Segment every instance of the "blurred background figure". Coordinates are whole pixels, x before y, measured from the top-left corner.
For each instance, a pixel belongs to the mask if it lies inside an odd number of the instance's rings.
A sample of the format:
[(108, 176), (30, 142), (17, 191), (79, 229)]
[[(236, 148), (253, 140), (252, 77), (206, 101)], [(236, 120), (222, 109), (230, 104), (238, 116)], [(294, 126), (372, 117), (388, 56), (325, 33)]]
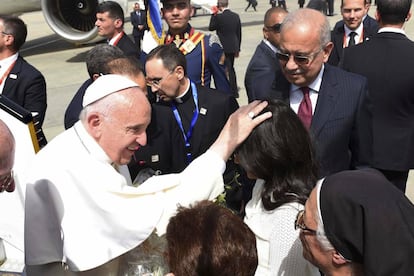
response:
[(140, 9), (140, 5), (138, 2), (134, 3), (134, 10), (130, 14), (131, 23), (133, 27), (132, 36), (133, 34), (134, 41), (137, 47), (139, 52), (141, 52), (141, 40), (143, 39), (144, 31), (148, 29), (146, 17), (146, 11)]
[(234, 67), (234, 62), (235, 58), (239, 57), (240, 47), (242, 39), (241, 24), (240, 18), (238, 14), (232, 11), (228, 7), (228, 0), (219, 0), (217, 4), (218, 11), (217, 13), (213, 13), (210, 19), (209, 28), (210, 32), (215, 30), (222, 44), (225, 56), (225, 60), (226, 68), (230, 84), (230, 86), (234, 96), (237, 98), (238, 96), (238, 88), (236, 75)]

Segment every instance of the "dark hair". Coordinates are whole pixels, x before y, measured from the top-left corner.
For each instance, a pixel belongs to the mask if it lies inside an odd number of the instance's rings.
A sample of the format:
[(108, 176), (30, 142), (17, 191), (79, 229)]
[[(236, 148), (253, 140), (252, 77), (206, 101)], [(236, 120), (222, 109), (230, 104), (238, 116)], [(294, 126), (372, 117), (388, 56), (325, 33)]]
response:
[(102, 72), (105, 74), (117, 74), (129, 76), (136, 76), (142, 73), (143, 75), (143, 70), (140, 62), (138, 62), (136, 58), (131, 56), (132, 57), (123, 57), (114, 59), (106, 63), (107, 68), (108, 72)]
[(184, 70), (184, 74), (187, 75), (186, 65), (186, 60), (184, 55), (174, 44), (171, 44), (167, 45), (162, 45), (158, 46), (151, 51), (150, 52), (147, 56), (146, 61), (157, 58), (162, 60), (164, 67), (171, 71), (175, 69), (177, 66), (181, 66)]
[(258, 263), (255, 234), (243, 223), (243, 220), (224, 207), (208, 201), (202, 201), (189, 208), (180, 207), (177, 214), (171, 218), (167, 228), (166, 236), (167, 242), (167, 252), (166, 256), (170, 269), (175, 275), (196, 276), (209, 276), (213, 275), (228, 276), (247, 276), (254, 275)]
[(94, 74), (98, 74), (102, 73), (105, 74), (109, 73), (109, 69), (107, 68), (107, 64), (112, 60), (125, 57), (125, 54), (118, 47), (106, 44), (98, 44), (87, 53), (86, 58), (86, 64), (87, 68), (90, 78), (92, 78)]
[(380, 16), (380, 21), (385, 24), (399, 24), (405, 22), (409, 13), (412, 1), (410, 0), (377, 0), (377, 9)]
[(272, 210), (288, 202), (298, 202), (304, 204), (312, 189), (317, 179), (317, 168), (314, 156), (313, 149), (309, 135), (299, 118), (289, 106), (280, 101), (272, 100), (269, 104), (262, 112), (272, 111), (272, 117), (265, 121), (255, 128), (243, 144), (239, 146), (236, 152), (239, 162), (244, 169), (259, 178), (265, 180), (264, 189), (262, 196), (263, 205), (266, 210)]
[(108, 16), (113, 19), (120, 19), (122, 22), (122, 27), (124, 23), (124, 12), (122, 8), (119, 3), (112, 1), (105, 1), (101, 3), (100, 3), (97, 8), (97, 13), (103, 13), (108, 12)]
[(272, 15), (276, 13), (283, 14), (287, 14), (288, 12), (284, 9), (281, 7), (272, 7), (267, 10), (264, 16), (264, 25), (267, 25), (270, 20)]
[(4, 33), (14, 36), (13, 50), (17, 52), (17, 50), (18, 52), (24, 43), (25, 43), (27, 35), (27, 28), (24, 22), (19, 18), (14, 16), (0, 15), (0, 20), (4, 21), (3, 22), (4, 28)]

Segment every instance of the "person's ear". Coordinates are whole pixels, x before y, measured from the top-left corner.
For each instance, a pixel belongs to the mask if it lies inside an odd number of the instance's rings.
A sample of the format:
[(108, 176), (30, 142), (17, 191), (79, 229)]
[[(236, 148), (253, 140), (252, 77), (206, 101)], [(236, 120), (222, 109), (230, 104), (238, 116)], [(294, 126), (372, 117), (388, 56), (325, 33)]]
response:
[(381, 18), (380, 13), (379, 15), (378, 8), (375, 13), (375, 20), (378, 22), (380, 22)]
[(102, 121), (102, 115), (96, 112), (92, 112), (92, 113), (87, 115), (86, 123), (89, 131), (88, 131), (91, 135), (93, 137), (98, 140), (101, 135)]
[(349, 261), (344, 258), (338, 251), (334, 250), (333, 251), (332, 256), (332, 260), (335, 265), (342, 265), (348, 263)]
[(175, 73), (177, 77), (177, 79), (181, 81), (185, 76), (184, 69), (182, 66), (178, 66), (173, 70), (175, 70), (174, 74)]
[(411, 11), (409, 11), (405, 19), (406, 22), (410, 19), (412, 14), (411, 15)]
[(332, 50), (334, 46), (335, 45), (331, 42), (328, 42), (325, 46), (323, 50), (324, 60), (324, 62), (327, 62)]
[(119, 19), (115, 19), (114, 23), (116, 28), (121, 28), (122, 26), (122, 20), (118, 18)]

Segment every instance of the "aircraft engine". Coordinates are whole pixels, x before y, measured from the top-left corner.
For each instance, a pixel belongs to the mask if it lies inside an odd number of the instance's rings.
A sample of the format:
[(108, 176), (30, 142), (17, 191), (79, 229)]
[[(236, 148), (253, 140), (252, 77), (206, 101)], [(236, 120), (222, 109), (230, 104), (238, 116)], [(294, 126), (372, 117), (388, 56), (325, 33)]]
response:
[[(92, 40), (97, 37), (97, 30), (95, 26), (96, 16), (96, 8), (99, 3), (104, 1), (102, 0), (41, 0), (42, 11), (46, 21), (53, 31), (66, 40), (77, 43), (87, 42)], [(127, 10), (127, 0), (118, 0), (117, 2), (121, 5), (125, 13)]]

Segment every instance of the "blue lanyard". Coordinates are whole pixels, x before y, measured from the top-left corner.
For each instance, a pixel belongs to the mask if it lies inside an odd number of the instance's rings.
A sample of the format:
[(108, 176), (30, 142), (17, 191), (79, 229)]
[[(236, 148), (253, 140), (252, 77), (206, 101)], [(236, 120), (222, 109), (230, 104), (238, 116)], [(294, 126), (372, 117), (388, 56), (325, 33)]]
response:
[(183, 135), (183, 136), (185, 143), (187, 160), (188, 164), (192, 161), (190, 140), (192, 136), (194, 127), (197, 121), (199, 113), (198, 106), (198, 96), (197, 89), (195, 85), (192, 81), (190, 81), (192, 92), (193, 100), (195, 105), (195, 109), (193, 115), (190, 126), (187, 132), (188, 133), (185, 133), (182, 122), (182, 120), (175, 104), (176, 103), (172, 103), (172, 108), (175, 119), (178, 124)]

